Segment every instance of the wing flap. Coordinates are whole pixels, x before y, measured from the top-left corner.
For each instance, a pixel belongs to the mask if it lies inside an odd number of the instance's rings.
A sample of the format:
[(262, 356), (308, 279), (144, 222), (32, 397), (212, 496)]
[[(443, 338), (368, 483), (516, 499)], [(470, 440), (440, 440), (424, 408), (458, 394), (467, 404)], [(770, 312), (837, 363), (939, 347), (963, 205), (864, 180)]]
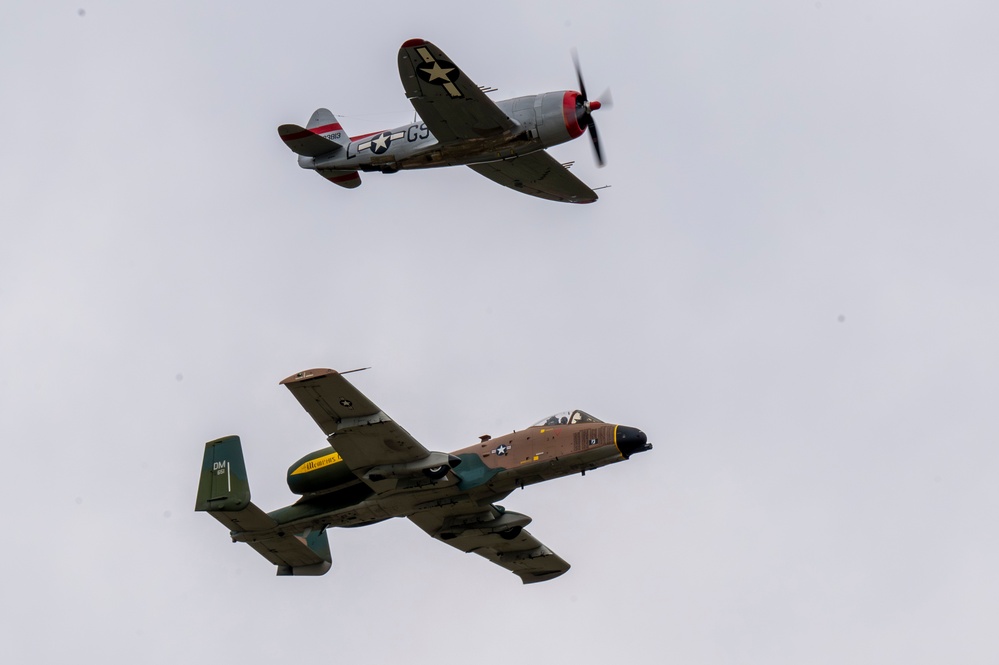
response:
[(571, 173), (545, 151), (539, 151), (527, 155), (507, 160), (468, 165), (472, 170), (499, 184), (523, 193), (545, 199), (563, 202), (582, 203), (590, 203), (596, 201), (598, 197), (594, 191)]
[(410, 520), (433, 537), (464, 552), (477, 554), (518, 575), (525, 584), (545, 581), (564, 574), (571, 566), (522, 527), (531, 521), (528, 516), (507, 512), (493, 505), (482, 507), (469, 502), (425, 510), (409, 516)]

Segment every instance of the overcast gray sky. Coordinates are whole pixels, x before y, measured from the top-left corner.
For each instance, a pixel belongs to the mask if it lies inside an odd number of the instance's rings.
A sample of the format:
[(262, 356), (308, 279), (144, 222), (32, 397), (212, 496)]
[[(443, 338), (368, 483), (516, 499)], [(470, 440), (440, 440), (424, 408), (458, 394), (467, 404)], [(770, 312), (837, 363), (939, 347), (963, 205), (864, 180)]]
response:
[[(0, 499), (5, 508), (0, 644), (16, 661), (133, 663), (327, 661), (657, 663), (995, 663), (999, 649), (998, 559), (999, 201), (997, 197), (999, 10), (984, 1), (663, 2), (629, 12), (611, 3), (512, 1), (488, 6), (462, 3), (9, 2), (0, 15), (0, 446)], [(324, 444), (323, 435), (278, 381), (302, 368), (360, 368), (353, 382), (431, 450), (452, 450), (570, 407), (646, 430), (656, 450), (623, 464), (516, 492), (503, 505), (534, 517), (532, 532), (574, 566), (565, 577), (532, 587), (482, 559), (441, 545), (404, 520), (331, 533), (335, 569), (323, 578), (277, 579), (272, 567), (208, 516), (192, 512), (204, 441), (232, 433), (242, 436), (255, 502), (269, 511), (294, 500), (283, 481), (289, 463)], [(591, 97), (610, 87), (616, 104), (597, 115), (609, 166), (597, 170), (586, 138), (550, 151), (591, 186), (612, 185), (593, 206), (562, 205), (519, 195), (462, 168), (363, 177), (362, 188), (344, 191), (299, 168), (275, 128), (328, 106), (352, 135), (404, 124), (414, 116), (397, 76), (397, 48), (413, 36), (432, 40), (496, 99), (576, 87), (569, 51), (578, 48)]]

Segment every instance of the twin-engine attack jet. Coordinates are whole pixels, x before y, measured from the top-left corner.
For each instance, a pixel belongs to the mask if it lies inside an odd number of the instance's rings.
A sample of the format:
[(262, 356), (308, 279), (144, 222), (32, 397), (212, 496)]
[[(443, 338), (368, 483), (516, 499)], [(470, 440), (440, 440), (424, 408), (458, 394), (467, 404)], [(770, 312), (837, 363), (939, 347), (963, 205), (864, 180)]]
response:
[(374, 523), (393, 517), (406, 517), (434, 537), (465, 552), (474, 552), (517, 574), (524, 583), (542, 582), (565, 573), (570, 565), (523, 529), (532, 519), (494, 504), (517, 488), (625, 460), (633, 454), (652, 449), (644, 433), (636, 428), (605, 423), (579, 410), (553, 416), (521, 431), (497, 438), (482, 436), (480, 443), (451, 453), (430, 452), (333, 369), (314, 369), (301, 372), (282, 381), (325, 433), (331, 445), (301, 458), (288, 469), (288, 487), (302, 498), (291, 505), (266, 514), (252, 503), (239, 437), (229, 436), (206, 443), (195, 511), (206, 511), (231, 530), (232, 541), (245, 542), (277, 567), (277, 575), (323, 575), (332, 564), (327, 532), (329, 526), (355, 527)]
[(544, 150), (582, 135), (588, 128), (599, 165), (603, 165), (602, 152), (592, 113), (602, 106), (599, 100), (588, 101), (577, 61), (576, 68), (580, 91), (558, 91), (494, 102), (436, 46), (420, 38), (404, 42), (399, 52), (398, 64), (403, 86), (421, 122), (350, 138), (332, 113), (326, 109), (316, 110), (305, 128), (292, 124), (281, 125), (277, 131), (291, 150), (298, 154), (300, 167), (313, 170), (337, 185), (351, 189), (362, 184), (358, 171), (396, 172), (405, 169), (464, 165), (495, 182), (533, 196), (562, 202), (587, 203), (597, 201), (597, 194)]

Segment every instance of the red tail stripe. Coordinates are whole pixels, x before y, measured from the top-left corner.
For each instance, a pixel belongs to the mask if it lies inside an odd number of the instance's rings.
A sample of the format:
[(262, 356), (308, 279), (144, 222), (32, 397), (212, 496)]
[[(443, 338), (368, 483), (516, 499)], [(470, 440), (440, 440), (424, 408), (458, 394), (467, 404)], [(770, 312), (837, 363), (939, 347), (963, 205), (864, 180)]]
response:
[(330, 181), (336, 183), (349, 181), (355, 179), (360, 179), (356, 171), (348, 174), (329, 178)]
[(331, 131), (342, 131), (342, 127), (339, 123), (336, 123), (288, 134), (282, 135), (282, 139), (286, 142), (305, 138), (311, 135), (317, 135), (330, 132)]

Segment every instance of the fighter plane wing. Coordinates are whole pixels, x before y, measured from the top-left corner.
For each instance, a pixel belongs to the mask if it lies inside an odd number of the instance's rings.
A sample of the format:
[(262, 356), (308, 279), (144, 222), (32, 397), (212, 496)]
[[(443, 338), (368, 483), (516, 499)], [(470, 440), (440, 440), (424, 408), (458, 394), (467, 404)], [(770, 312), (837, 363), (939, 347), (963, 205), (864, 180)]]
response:
[(385, 488), (378, 485), (378, 481), (388, 478), (399, 478), (409, 475), (415, 476), (428, 468), (447, 464), (447, 455), (430, 452), (346, 380), (342, 374), (330, 369), (314, 369), (300, 372), (282, 381), (319, 426), (350, 469), (378, 491)]
[(406, 93), (422, 120), (440, 142), (486, 138), (507, 132), (515, 133), (520, 125), (505, 113), (435, 45), (422, 39), (411, 39), (403, 44), (399, 53), (398, 62), (401, 79)]
[(470, 501), (424, 510), (409, 516), (410, 520), (432, 536), (464, 552), (473, 552), (518, 575), (525, 584), (549, 580), (564, 573), (570, 568), (569, 564), (522, 528), (523, 524), (530, 523), (530, 518), (524, 515), (507, 511), (492, 505), (483, 507)]
[(507, 160), (474, 164), (470, 164), (469, 168), (497, 183), (527, 194), (549, 200), (578, 203), (590, 203), (596, 201), (598, 197), (594, 191), (571, 173), (545, 151), (538, 151), (527, 155)]

